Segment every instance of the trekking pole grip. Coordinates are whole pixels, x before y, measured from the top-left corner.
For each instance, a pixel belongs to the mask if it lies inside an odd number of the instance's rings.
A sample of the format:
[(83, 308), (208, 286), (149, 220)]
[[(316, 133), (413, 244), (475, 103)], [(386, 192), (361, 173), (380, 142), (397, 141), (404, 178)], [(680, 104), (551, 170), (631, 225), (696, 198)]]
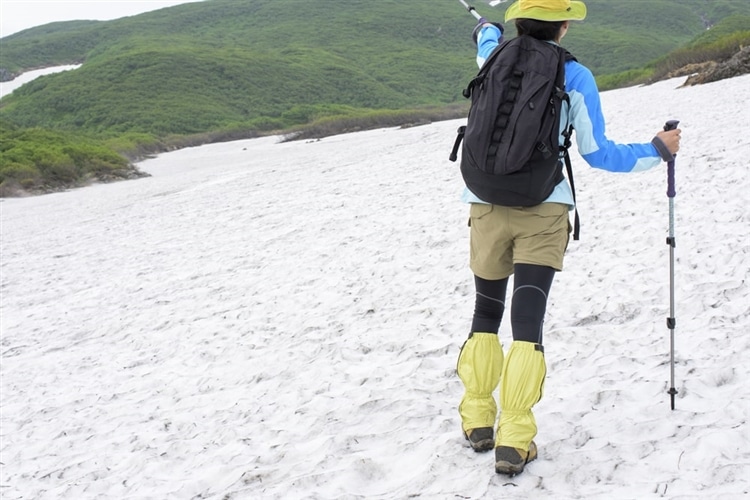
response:
[[(674, 198), (676, 194), (675, 185), (675, 161), (674, 160), (667, 162), (668, 185), (667, 196), (670, 198)], [(670, 120), (665, 123), (664, 130), (667, 131), (676, 129), (679, 123), (679, 120)]]

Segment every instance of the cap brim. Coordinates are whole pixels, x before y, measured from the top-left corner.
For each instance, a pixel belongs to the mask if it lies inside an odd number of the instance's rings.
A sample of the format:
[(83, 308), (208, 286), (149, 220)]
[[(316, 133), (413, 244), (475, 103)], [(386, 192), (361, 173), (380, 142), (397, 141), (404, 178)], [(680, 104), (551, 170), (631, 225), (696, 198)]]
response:
[(560, 21), (573, 20), (575, 21), (582, 20), (586, 17), (587, 11), (585, 4), (580, 1), (572, 0), (569, 8), (564, 11), (552, 11), (540, 8), (532, 8), (521, 11), (520, 6), (520, 1), (515, 2), (509, 6), (505, 13), (505, 22), (515, 19), (521, 18), (532, 19), (543, 21)]

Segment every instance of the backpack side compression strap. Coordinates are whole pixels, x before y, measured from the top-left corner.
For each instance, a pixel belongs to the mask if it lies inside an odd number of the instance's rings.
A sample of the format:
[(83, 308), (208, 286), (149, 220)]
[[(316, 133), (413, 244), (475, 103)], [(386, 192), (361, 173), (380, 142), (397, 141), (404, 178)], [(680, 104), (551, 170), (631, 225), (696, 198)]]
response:
[(578, 211), (578, 207), (576, 202), (575, 189), (572, 167), (570, 158), (567, 149), (564, 154), (564, 159), (569, 182), (570, 184), (575, 208), (574, 209), (574, 226), (573, 237), (574, 241), (579, 240), (580, 228), (580, 221)]

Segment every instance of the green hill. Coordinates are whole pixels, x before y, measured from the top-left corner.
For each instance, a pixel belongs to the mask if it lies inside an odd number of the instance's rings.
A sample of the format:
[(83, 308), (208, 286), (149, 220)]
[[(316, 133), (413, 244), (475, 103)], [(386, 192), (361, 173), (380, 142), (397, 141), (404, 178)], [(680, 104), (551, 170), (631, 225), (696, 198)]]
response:
[(47, 192), (74, 185), (82, 185), (94, 180), (101, 182), (135, 177), (143, 175), (131, 168), (127, 159), (95, 140), (70, 133), (34, 128), (19, 128), (5, 122), (0, 122), (0, 156), (2, 160), (0, 167), (0, 196), (12, 196), (27, 190), (34, 192)]
[[(1, 39), (0, 67), (9, 71), (83, 61), (80, 70), (42, 77), (2, 101), (1, 116), (20, 126), (40, 126), (109, 135), (138, 132), (159, 136), (192, 134), (223, 128), (276, 129), (307, 122), (321, 116), (341, 113), (342, 106), (370, 109), (396, 109), (461, 102), (460, 92), (468, 76), (475, 71), (469, 34), (474, 21), (456, 1), (419, 2), (343, 0), (214, 0), (187, 4), (114, 21), (55, 23)], [(744, 10), (750, 13), (750, 2), (713, 0), (711, 13), (700, 10), (706, 2), (658, 0), (634, 4), (617, 0), (588, 0), (589, 18), (570, 32), (565, 45), (599, 75), (638, 67), (692, 40), (704, 30), (704, 19), (725, 14), (718, 6), (724, 4), (728, 12)], [(503, 8), (477, 7), (490, 18), (502, 19)]]
[[(0, 100), (0, 119), (21, 128), (38, 127), (78, 134), (132, 154), (177, 144), (280, 130), (333, 118), (365, 119), (374, 123), (401, 110), (465, 108), (461, 90), (476, 70), (470, 33), (475, 22), (457, 1), (406, 2), (391, 0), (206, 0), (111, 21), (77, 21), (47, 24), (0, 39), (0, 75), (60, 64), (83, 63), (79, 69), (38, 78)], [(563, 44), (598, 75), (636, 69), (694, 40), (716, 21), (750, 13), (750, 3), (745, 0), (649, 0), (588, 0), (589, 18), (572, 29)], [(485, 0), (474, 4), (490, 20), (502, 20), (506, 3), (492, 9)]]

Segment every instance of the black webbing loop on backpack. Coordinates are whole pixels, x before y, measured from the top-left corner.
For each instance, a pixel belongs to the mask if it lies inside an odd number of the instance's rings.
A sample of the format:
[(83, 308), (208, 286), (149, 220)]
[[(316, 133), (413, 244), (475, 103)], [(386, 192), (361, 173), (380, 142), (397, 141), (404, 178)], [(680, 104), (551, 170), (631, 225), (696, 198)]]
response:
[(506, 100), (499, 105), (497, 112), (491, 140), (487, 155), (486, 165), (494, 165), (501, 139), (509, 122), (514, 105), (518, 98), (521, 90), (521, 83), (524, 73), (516, 70), (508, 84), (508, 88)]

